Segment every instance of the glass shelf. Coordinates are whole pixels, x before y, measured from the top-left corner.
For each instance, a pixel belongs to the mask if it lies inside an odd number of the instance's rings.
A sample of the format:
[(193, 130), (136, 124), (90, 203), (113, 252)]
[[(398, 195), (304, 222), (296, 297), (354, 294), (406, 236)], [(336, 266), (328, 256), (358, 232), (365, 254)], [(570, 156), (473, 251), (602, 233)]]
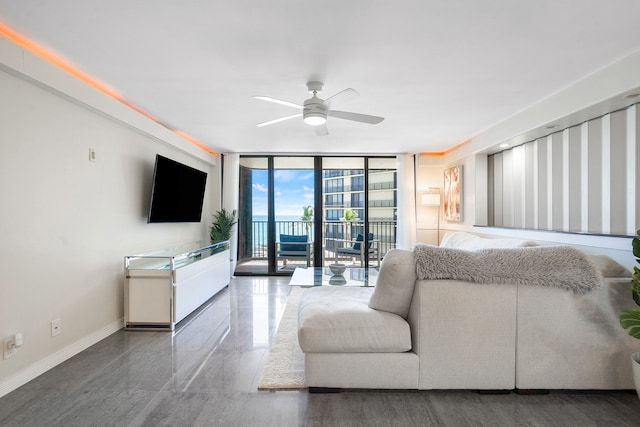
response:
[(202, 242), (194, 242), (163, 248), (124, 257), (126, 270), (174, 270), (185, 266), (208, 257), (212, 255), (223, 251), (229, 248), (229, 241), (225, 241), (215, 243), (205, 244)]

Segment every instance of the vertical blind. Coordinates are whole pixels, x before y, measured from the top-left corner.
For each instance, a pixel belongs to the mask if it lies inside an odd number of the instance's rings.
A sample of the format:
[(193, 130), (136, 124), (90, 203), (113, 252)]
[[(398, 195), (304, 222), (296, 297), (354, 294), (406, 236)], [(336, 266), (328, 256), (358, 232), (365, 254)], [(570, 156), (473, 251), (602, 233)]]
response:
[(640, 112), (636, 104), (495, 154), (488, 156), (488, 217), (490, 226), (612, 235), (634, 235), (636, 229), (640, 227)]

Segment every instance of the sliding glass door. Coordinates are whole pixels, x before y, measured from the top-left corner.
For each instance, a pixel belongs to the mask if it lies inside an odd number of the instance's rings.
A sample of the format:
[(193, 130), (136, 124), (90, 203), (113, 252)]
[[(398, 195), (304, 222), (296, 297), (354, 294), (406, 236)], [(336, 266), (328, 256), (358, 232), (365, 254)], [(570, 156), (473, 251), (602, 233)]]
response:
[(396, 161), (394, 157), (266, 156), (240, 156), (239, 253), (236, 274), (291, 274), (296, 267), (321, 266), (340, 261), (352, 267), (377, 266), (387, 251), (395, 247), (397, 202), (396, 189)]
[(268, 274), (269, 236), (269, 196), (268, 198), (270, 184), (269, 175), (269, 157), (240, 157), (240, 180), (238, 223), (238, 261), (235, 273), (258, 274)]
[(274, 181), (273, 196), (275, 231), (275, 269), (270, 272), (290, 273), (297, 267), (312, 267), (314, 263), (313, 243), (314, 239), (314, 157), (274, 157), (273, 177)]
[(364, 181), (365, 159), (361, 157), (324, 157), (322, 161), (323, 201), (323, 236), (325, 265), (332, 262), (349, 263), (361, 258), (352, 250), (358, 235), (363, 236), (366, 213), (364, 202)]
[[(242, 156), (240, 160), (239, 235), (239, 248), (237, 274), (263, 274), (290, 273), (298, 266), (313, 266), (314, 200), (314, 157)], [(280, 239), (291, 240), (290, 244), (284, 246), (286, 255), (282, 250)]]
[(360, 157), (324, 157), (322, 161), (323, 191), (323, 232), (325, 264), (332, 262), (339, 262), (354, 266), (370, 266), (377, 267), (387, 251), (395, 247), (397, 222), (396, 165), (396, 158)]
[(377, 253), (371, 255), (370, 262), (378, 262), (391, 249), (396, 248), (397, 214), (397, 167), (395, 158), (368, 158), (368, 190), (367, 194), (368, 208), (367, 224), (368, 232), (374, 237)]

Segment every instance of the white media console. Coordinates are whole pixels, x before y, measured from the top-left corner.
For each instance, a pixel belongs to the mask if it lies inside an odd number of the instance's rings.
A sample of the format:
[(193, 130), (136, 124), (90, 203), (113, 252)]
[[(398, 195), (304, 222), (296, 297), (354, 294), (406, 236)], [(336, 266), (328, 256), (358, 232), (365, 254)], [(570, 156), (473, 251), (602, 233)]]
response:
[(125, 330), (174, 330), (175, 325), (229, 284), (231, 275), (229, 241), (205, 245), (195, 242), (129, 256), (125, 256)]

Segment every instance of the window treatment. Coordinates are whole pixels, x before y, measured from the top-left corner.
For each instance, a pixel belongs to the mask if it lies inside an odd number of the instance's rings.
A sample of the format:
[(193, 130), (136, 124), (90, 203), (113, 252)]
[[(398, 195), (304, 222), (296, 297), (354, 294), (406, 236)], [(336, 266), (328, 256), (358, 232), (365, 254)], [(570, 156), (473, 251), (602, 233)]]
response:
[(399, 154), (397, 157), (397, 174), (398, 178), (397, 191), (397, 242), (396, 247), (402, 249), (411, 249), (416, 243), (416, 214), (415, 191), (415, 156), (408, 154)]
[[(238, 214), (239, 198), (239, 154), (231, 153), (223, 154), (223, 164), (222, 207), (229, 212), (236, 211)], [(237, 224), (234, 228), (230, 242), (230, 247), (231, 269), (233, 274), (237, 263), (238, 233)]]

